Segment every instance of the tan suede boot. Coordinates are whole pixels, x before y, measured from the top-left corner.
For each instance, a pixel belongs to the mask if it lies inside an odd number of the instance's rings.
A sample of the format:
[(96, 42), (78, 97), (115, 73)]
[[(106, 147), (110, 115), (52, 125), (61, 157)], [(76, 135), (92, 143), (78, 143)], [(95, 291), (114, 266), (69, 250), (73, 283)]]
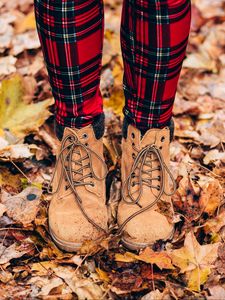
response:
[[(173, 209), (170, 196), (175, 192), (176, 186), (175, 182), (168, 168), (169, 158), (170, 131), (168, 127), (161, 129), (149, 129), (141, 139), (141, 132), (131, 125), (128, 125), (127, 138), (123, 138), (122, 145), (122, 182), (123, 186), (122, 191), (122, 199), (118, 208), (118, 220), (119, 230), (122, 234), (122, 241), (125, 246), (133, 250), (142, 248), (153, 245), (158, 239), (166, 240), (172, 237), (174, 229), (172, 222), (173, 213)], [(169, 176), (172, 180), (173, 186), (173, 190), (171, 193), (169, 186)]]
[(77, 129), (65, 128), (63, 137), (57, 158), (55, 173), (52, 180), (53, 196), (50, 203), (49, 210), (49, 228), (51, 236), (57, 245), (62, 249), (69, 251), (77, 251), (85, 241), (90, 240), (98, 241), (107, 231), (107, 209), (105, 203), (105, 179), (107, 171), (103, 156), (103, 143), (102, 138), (97, 140), (93, 131), (93, 127), (90, 125), (81, 129)]

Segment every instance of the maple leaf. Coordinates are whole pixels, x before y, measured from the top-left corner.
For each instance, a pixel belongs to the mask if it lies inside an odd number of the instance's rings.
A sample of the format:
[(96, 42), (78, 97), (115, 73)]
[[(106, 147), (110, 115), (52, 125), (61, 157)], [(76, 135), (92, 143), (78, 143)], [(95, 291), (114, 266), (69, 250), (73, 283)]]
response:
[(184, 243), (184, 247), (174, 250), (170, 252), (170, 256), (172, 260), (172, 263), (180, 268), (180, 272), (185, 274), (188, 281), (188, 287), (192, 290), (196, 291), (200, 291), (200, 285), (206, 282), (207, 278), (211, 271), (211, 268), (213, 268), (213, 264), (218, 256), (217, 251), (220, 243), (201, 245), (198, 242), (193, 232), (189, 232), (186, 236)]

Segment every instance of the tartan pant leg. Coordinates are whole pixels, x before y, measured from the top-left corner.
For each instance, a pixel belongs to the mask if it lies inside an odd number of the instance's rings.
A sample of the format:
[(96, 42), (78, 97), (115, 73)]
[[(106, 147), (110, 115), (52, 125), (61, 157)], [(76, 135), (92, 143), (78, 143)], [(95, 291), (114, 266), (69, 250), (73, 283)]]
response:
[(141, 130), (145, 131), (150, 128), (155, 127), (161, 128), (169, 124), (172, 116), (172, 110), (178, 81), (184, 58), (190, 30), (191, 10), (191, 4), (190, 0), (124, 0), (123, 5), (121, 28), (121, 45), (124, 64), (124, 83), (125, 105), (123, 110), (126, 120)]
[(103, 4), (102, 0), (34, 0), (35, 13), (37, 29), (48, 74), (52, 92), (55, 100), (55, 108), (56, 122), (61, 125), (71, 127), (82, 127), (92, 123), (93, 119), (104, 111), (99, 87), (102, 53), (104, 25), (104, 19)]

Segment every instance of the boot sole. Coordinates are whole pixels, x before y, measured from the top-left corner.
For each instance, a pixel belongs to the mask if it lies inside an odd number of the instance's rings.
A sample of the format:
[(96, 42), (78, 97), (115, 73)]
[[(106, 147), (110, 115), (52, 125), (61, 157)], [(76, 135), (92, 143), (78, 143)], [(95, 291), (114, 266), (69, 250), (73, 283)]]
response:
[[(147, 247), (151, 247), (155, 244), (153, 243), (137, 243), (133, 242), (130, 240), (126, 240), (126, 239), (122, 237), (121, 240), (122, 244), (127, 248), (130, 250), (139, 250), (143, 249)], [(173, 228), (173, 230), (169, 236), (167, 238), (163, 239), (163, 241), (167, 241), (171, 239), (172, 239), (173, 236), (175, 231), (175, 228)]]
[(82, 243), (80, 243), (68, 242), (58, 238), (53, 232), (49, 226), (49, 231), (52, 238), (55, 244), (62, 250), (64, 250), (68, 252), (76, 252), (82, 247)]

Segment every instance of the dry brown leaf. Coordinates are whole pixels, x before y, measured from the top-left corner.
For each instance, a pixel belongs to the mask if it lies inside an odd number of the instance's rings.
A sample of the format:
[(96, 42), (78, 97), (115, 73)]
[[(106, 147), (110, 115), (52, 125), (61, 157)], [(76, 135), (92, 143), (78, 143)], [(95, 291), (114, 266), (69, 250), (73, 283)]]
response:
[[(0, 53), (3, 53), (6, 49), (10, 47), (11, 42), (13, 35), (13, 28), (10, 23), (14, 22), (16, 17), (11, 14), (7, 13), (1, 13), (0, 26)], [(1, 71), (0, 71), (1, 74), (3, 72)]]
[(0, 58), (0, 76), (4, 75), (8, 75), (13, 73), (16, 72), (16, 68), (15, 65), (17, 60), (18, 59), (11, 55), (3, 57)]
[(2, 216), (6, 211), (7, 210), (5, 205), (1, 203), (0, 204), (0, 217), (2, 217)]
[(5, 284), (12, 280), (13, 279), (13, 275), (8, 271), (4, 270), (1, 270), (0, 273), (0, 282), (5, 283)]
[(201, 12), (201, 13), (204, 18), (209, 18), (221, 16), (225, 16), (224, 5), (224, 1), (218, 0), (210, 1), (212, 0), (193, 0), (193, 2), (192, 3), (196, 5)]
[(21, 251), (20, 246), (19, 246), (15, 243), (9, 246), (10, 247), (5, 247), (1, 242), (0, 247), (0, 265), (8, 263), (11, 259), (18, 258), (22, 256), (27, 252), (22, 250)]
[(214, 286), (209, 288), (210, 294), (210, 296), (206, 296), (206, 299), (209, 300), (224, 300), (225, 298), (225, 288), (222, 288), (224, 287), (217, 285), (219, 286)]
[(79, 276), (75, 273), (73, 268), (68, 266), (69, 267), (64, 267), (60, 266), (54, 269), (55, 274), (64, 280), (70, 288), (78, 297), (78, 299), (82, 300), (85, 299), (90, 300), (97, 299), (101, 299), (103, 295), (103, 292), (101, 288), (90, 279), (79, 278)]
[(204, 162), (204, 164), (209, 165), (207, 164), (215, 163), (215, 164), (219, 162), (225, 162), (225, 152), (219, 152), (219, 150), (217, 149), (212, 149), (214, 150), (210, 150), (205, 156), (203, 160)]
[(15, 221), (24, 225), (22, 226), (28, 226), (35, 218), (39, 209), (40, 199), (42, 192), (40, 189), (31, 186), (23, 190), (20, 194), (12, 196), (3, 190), (2, 195), (1, 202), (5, 205), (7, 210), (6, 211), (7, 215)]
[(171, 262), (171, 259), (167, 252), (164, 251), (160, 252), (155, 252), (151, 249), (147, 247), (144, 251), (139, 254), (138, 259), (147, 263), (155, 264), (161, 269), (174, 269), (174, 267)]
[(38, 36), (36, 30), (32, 30), (21, 34), (15, 35), (12, 39), (12, 47), (10, 51), (10, 54), (16, 56), (25, 50), (34, 49), (36, 49), (40, 47), (40, 44)]
[(18, 160), (32, 157), (35, 153), (35, 151), (39, 148), (35, 145), (23, 144), (17, 144), (15, 145), (10, 145), (0, 149), (0, 160), (6, 161), (11, 160)]
[(187, 56), (188, 57), (184, 60), (183, 67), (189, 68), (202, 69), (215, 72), (217, 71), (216, 62), (212, 60), (210, 56), (205, 52), (200, 52), (196, 53), (193, 53)]
[(38, 298), (46, 296), (48, 296), (52, 290), (56, 288), (61, 286), (62, 288), (60, 295), (57, 296), (60, 296), (62, 292), (62, 294), (71, 294), (72, 291), (71, 290), (68, 286), (66, 286), (64, 282), (61, 278), (57, 277), (50, 278), (47, 276), (41, 276), (43, 277), (37, 276), (32, 276), (28, 282), (31, 286), (32, 288), (32, 292), (31, 297), (34, 298)]
[(209, 178), (209, 179), (202, 188), (202, 189), (199, 200), (200, 208), (201, 206), (202, 210), (210, 215), (213, 215), (216, 210), (220, 205), (222, 200), (223, 194), (223, 190), (220, 184), (219, 180), (218, 180), (214, 178)]
[(157, 289), (155, 290), (154, 290), (150, 292), (141, 298), (141, 300), (168, 300), (173, 299), (170, 296), (169, 290), (167, 289), (166, 289), (162, 292), (161, 292)]
[(189, 101), (187, 101), (183, 99), (178, 96), (177, 96), (175, 101), (174, 104), (173, 113), (174, 115), (185, 114), (193, 115), (194, 116), (199, 115), (200, 111), (200, 108), (197, 102)]
[(207, 233), (217, 233), (219, 232), (221, 228), (225, 226), (225, 211), (223, 211), (215, 217), (206, 221), (206, 223), (204, 225), (204, 231)]
[(167, 252), (155, 252), (149, 248), (147, 247), (138, 255), (136, 255), (130, 252), (126, 252), (123, 254), (115, 254), (115, 259), (116, 261), (127, 262), (133, 262), (139, 260), (148, 263), (155, 264), (161, 269), (174, 269), (174, 267), (171, 263), (171, 259)]

